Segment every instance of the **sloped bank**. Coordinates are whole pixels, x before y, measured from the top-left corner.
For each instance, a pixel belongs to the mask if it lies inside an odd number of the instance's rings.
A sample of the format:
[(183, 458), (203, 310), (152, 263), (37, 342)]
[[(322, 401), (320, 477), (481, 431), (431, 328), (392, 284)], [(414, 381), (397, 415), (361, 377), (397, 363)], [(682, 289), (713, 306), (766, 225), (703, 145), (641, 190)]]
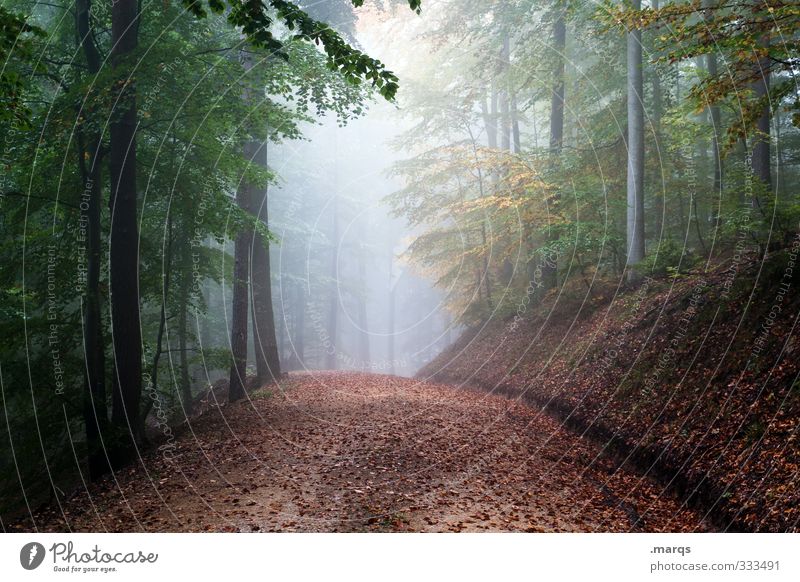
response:
[(590, 296), (579, 300), (553, 297), (525, 315), (492, 320), (465, 333), (458, 341), (420, 372), (419, 377), (498, 392), (526, 401), (562, 419), (570, 427), (603, 443), (616, 459), (654, 477), (693, 506), (701, 508), (720, 529), (731, 531), (798, 531), (800, 491), (800, 440), (798, 436), (800, 413), (797, 318), (800, 311), (800, 241), (788, 249), (774, 253), (764, 263), (735, 257), (709, 271), (656, 280), (648, 279), (636, 289), (607, 298)]

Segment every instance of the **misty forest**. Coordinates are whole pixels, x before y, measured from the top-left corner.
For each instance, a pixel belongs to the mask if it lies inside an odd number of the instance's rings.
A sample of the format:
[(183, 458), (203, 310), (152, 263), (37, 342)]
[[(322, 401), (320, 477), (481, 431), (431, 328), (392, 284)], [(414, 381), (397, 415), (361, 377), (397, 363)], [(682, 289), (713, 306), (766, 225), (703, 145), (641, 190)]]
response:
[(96, 0), (0, 0), (0, 140), (0, 425), (0, 523), (2, 531), (629, 532), (798, 531), (800, 519), (800, 292), (800, 5), (794, 0)]

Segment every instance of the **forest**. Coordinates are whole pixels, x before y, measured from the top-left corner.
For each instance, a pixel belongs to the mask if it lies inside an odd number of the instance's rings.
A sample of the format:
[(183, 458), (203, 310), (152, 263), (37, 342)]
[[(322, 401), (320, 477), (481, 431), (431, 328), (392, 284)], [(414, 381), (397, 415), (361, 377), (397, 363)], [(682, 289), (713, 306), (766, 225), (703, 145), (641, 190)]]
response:
[(0, 223), (0, 529), (5, 532), (285, 532), (512, 531), (535, 532), (797, 532), (800, 526), (800, 370), (796, 325), (800, 309), (800, 3), (789, 0), (116, 0), (1, 0)]

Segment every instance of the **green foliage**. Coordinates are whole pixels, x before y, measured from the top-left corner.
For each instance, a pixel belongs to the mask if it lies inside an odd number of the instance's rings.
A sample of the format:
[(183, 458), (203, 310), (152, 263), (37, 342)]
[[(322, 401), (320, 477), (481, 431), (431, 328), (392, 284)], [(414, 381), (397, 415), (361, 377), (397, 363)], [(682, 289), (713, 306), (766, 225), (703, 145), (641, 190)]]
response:
[(694, 263), (696, 259), (688, 253), (685, 246), (671, 238), (659, 242), (655, 249), (651, 250), (644, 260), (636, 267), (644, 276), (657, 277), (669, 276), (673, 278), (688, 271)]
[[(614, 2), (598, 7), (590, 3), (493, 3), (459, 0), (438, 14), (433, 7), (427, 16), (439, 24), (424, 36), (428, 55), (415, 61), (403, 108), (414, 123), (396, 145), (408, 158), (395, 165), (393, 176), (403, 179), (403, 187), (386, 199), (396, 215), (404, 217), (417, 233), (407, 252), (410, 261), (446, 290), (450, 309), (469, 324), (493, 316), (519, 313), (553, 288), (553, 295), (601, 295), (604, 282), (617, 286), (626, 264), (627, 150), (625, 33), (632, 27), (642, 27), (645, 52), (652, 57), (645, 67), (646, 152), (645, 183), (646, 258), (635, 270), (653, 277), (678, 277), (694, 267), (739, 251), (736, 246), (781, 245), (799, 222), (797, 194), (790, 190), (798, 175), (795, 153), (800, 147), (800, 135), (784, 112), (796, 106), (784, 87), (795, 59), (786, 52), (796, 45), (797, 35), (767, 18), (771, 6), (792, 24), (798, 15), (780, 2), (769, 2), (748, 12), (748, 6), (713, 2), (706, 22), (697, 2), (670, 4), (658, 11), (634, 12)], [(771, 189), (756, 179), (748, 152), (757, 137), (751, 126), (766, 104), (751, 100), (755, 56), (771, 58), (773, 121), (781, 142), (777, 160), (782, 176)], [(554, 76), (553, 26), (559, 14), (564, 14), (567, 28), (564, 145), (555, 153), (549, 142)], [(503, 111), (502, 100), (513, 95), (520, 134), (520, 148), (501, 143), (512, 113)], [(735, 150), (715, 161), (712, 141), (722, 142), (725, 132), (738, 137), (743, 122), (752, 143), (740, 139)], [(716, 75), (709, 73), (704, 56), (716, 50), (720, 64)], [(769, 33), (777, 39), (779, 26), (786, 39), (761, 47), (758, 35)], [(718, 107), (720, 125), (714, 128), (710, 106)]]
[[(41, 38), (45, 36), (44, 30), (29, 23), (27, 18), (9, 10), (4, 6), (0, 6), (0, 60), (3, 64), (0, 74), (0, 94), (3, 100), (3, 107), (0, 111), (0, 123), (14, 122), (17, 127), (26, 128), (31, 111), (23, 101), (23, 95), (26, 88), (26, 83), (22, 73), (23, 68), (33, 66), (34, 56), (33, 46), (37, 38)], [(41, 71), (42, 67), (36, 66), (37, 70)]]
[[(212, 12), (221, 13), (228, 7), (227, 20), (242, 31), (253, 46), (264, 49), (285, 59), (289, 58), (285, 40), (276, 37), (273, 30), (277, 21), (283, 24), (292, 34), (292, 40), (300, 40), (322, 46), (325, 53), (327, 66), (350, 82), (355, 84), (367, 79), (387, 100), (393, 100), (399, 87), (397, 77), (379, 61), (350, 46), (338, 33), (327, 24), (313, 19), (296, 4), (283, 0), (208, 0), (208, 6)], [(182, 0), (183, 5), (197, 17), (205, 17), (207, 13), (202, 3), (195, 0)], [(421, 0), (407, 0), (411, 9), (419, 12)], [(354, 6), (363, 6), (363, 0), (352, 0)]]
[[(737, 141), (747, 136), (767, 105), (777, 109), (784, 106), (791, 112), (794, 123), (800, 128), (800, 98), (796, 91), (794, 78), (800, 52), (800, 12), (795, 4), (781, 0), (763, 0), (753, 3), (741, 3), (730, 0), (715, 0), (708, 2), (694, 0), (687, 2), (669, 2), (655, 10), (651, 8), (635, 11), (607, 1), (598, 11), (599, 17), (610, 24), (615, 23), (623, 27), (632, 26), (654, 31), (656, 35), (656, 58), (667, 63), (679, 63), (714, 53), (724, 65), (716, 75), (707, 75), (690, 88), (688, 97), (698, 112), (712, 105), (729, 105), (740, 114), (727, 125), (728, 148), (732, 148)], [(751, 89), (756, 82), (771, 75), (773, 80), (768, 96), (760, 96)]]
[[(39, 29), (3, 9), (3, 39), (16, 43), (5, 80), (19, 80), (10, 94), (14, 107), (2, 111), (0, 133), (4, 146), (2, 195), (0, 199), (0, 322), (7, 333), (0, 340), (4, 405), (14, 443), (0, 447), (0, 469), (9, 476), (19, 467), (19, 480), (4, 479), (0, 491), (0, 514), (22, 506), (18, 491), (28, 491), (33, 504), (51, 495), (43, 467), (49, 466), (55, 487), (67, 492), (84, 469), (86, 442), (83, 418), (85, 359), (82, 318), (86, 300), (86, 171), (94, 163), (99, 164), (103, 197), (101, 220), (104, 239), (109, 231), (108, 125), (115, 115), (120, 71), (130, 73), (138, 104), (137, 163), (139, 195), (139, 280), (144, 370), (157, 382), (151, 389), (168, 420), (182, 413), (181, 373), (207, 384), (230, 366), (229, 340), (213, 331), (224, 328), (225, 308), (210, 292), (221, 296), (231, 280), (231, 241), (243, 226), (253, 227), (267, 243), (278, 240), (262, 221), (235, 205), (234, 195), (242, 180), (262, 189), (278, 181), (277, 174), (242, 157), (244, 143), (302, 139), (301, 128), (323, 115), (333, 115), (341, 125), (362, 114), (372, 91), (354, 81), (369, 74), (383, 96), (391, 97), (397, 86), (379, 63), (350, 48), (331, 30), (281, 2), (277, 22), (294, 22), (295, 32), (279, 29), (274, 38), (281, 46), (279, 58), (258, 42), (248, 47), (228, 18), (211, 14), (200, 20), (170, 2), (149, 5), (140, 22), (138, 49), (113, 71), (107, 62), (97, 74), (87, 75), (84, 52), (76, 45), (75, 20), (49, 17), (74, 9), (70, 0), (36, 10), (30, 19)], [(108, 257), (104, 255), (100, 281), (107, 382), (113, 377), (108, 315), (109, 305)], [(109, 54), (110, 5), (98, 3), (92, 9), (93, 40), (101, 54)], [(184, 364), (176, 332), (180, 320), (185, 320), (186, 355)], [(108, 445), (124, 439), (110, 428), (104, 439)], [(87, 141), (97, 134), (101, 144), (96, 158)], [(330, 52), (320, 52), (313, 42), (328, 43)], [(47, 68), (41, 70), (32, 64), (32, 55)], [(260, 1), (238, 4), (255, 10)], [(331, 66), (335, 54), (340, 54), (339, 66)], [(200, 351), (201, 330), (208, 335)], [(244, 24), (244, 13), (231, 16)]]

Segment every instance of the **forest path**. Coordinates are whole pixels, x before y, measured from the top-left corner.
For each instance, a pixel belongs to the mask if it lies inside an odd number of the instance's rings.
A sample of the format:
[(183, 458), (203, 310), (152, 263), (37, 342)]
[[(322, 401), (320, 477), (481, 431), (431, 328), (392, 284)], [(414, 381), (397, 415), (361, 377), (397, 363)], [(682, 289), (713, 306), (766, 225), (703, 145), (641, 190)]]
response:
[[(534, 409), (500, 397), (397, 377), (332, 372), (291, 375), (278, 390), (259, 389), (249, 400), (208, 412), (176, 440), (173, 460), (153, 451), (137, 466), (71, 500), (65, 506), (68, 527), (74, 531), (682, 531), (698, 528), (699, 514), (682, 508), (657, 485), (625, 470), (613, 472), (609, 462), (598, 457), (599, 447), (560, 427), (558, 422)], [(36, 520), (40, 530), (66, 530), (62, 513), (55, 512)]]

